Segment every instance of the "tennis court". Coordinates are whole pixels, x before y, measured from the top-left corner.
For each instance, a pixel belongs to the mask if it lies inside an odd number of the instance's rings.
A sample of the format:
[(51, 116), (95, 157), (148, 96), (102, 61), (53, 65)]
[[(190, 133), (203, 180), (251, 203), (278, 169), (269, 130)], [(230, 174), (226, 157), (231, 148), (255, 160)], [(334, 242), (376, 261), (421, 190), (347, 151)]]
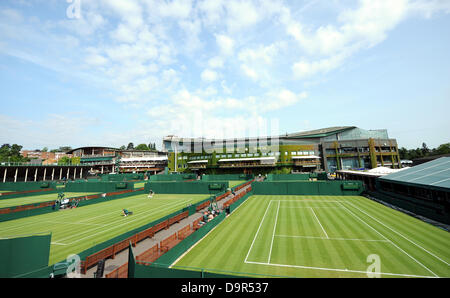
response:
[[(0, 199), (0, 208), (5, 208), (14, 206), (18, 206), (38, 203), (57, 200), (58, 198), (58, 193), (50, 193), (52, 194), (37, 195), (25, 196), (17, 198), (6, 199), (4, 198)], [(97, 194), (99, 192), (64, 192), (65, 196), (64, 199)]]
[[(147, 193), (109, 201), (107, 197), (104, 202), (79, 208), (62, 210), (55, 212), (4, 222), (0, 222), (0, 238), (49, 232), (52, 234), (49, 265), (65, 259), (69, 254), (78, 254), (84, 250), (110, 239), (156, 220), (183, 208), (190, 204), (194, 204), (209, 197), (207, 194), (198, 195), (172, 194), (156, 194), (150, 200)], [(133, 212), (132, 216), (122, 217), (122, 208)]]
[(450, 237), (449, 233), (409, 216), (359, 196), (261, 196), (251, 197), (200, 242), (174, 264), (172, 268), (179, 268), (197, 270), (204, 269), (211, 272), (229, 273), (255, 276), (312, 277), (368, 277), (368, 272), (383, 277), (450, 277)]

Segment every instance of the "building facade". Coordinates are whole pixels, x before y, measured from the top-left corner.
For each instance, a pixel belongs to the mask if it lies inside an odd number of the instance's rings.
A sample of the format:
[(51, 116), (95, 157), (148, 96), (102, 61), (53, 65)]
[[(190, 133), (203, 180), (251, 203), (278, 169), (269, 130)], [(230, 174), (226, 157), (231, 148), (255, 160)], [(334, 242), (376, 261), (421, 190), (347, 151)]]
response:
[(281, 173), (321, 171), (332, 172), (339, 170), (362, 168), (374, 168), (381, 166), (396, 168), (401, 167), (396, 139), (390, 139), (386, 130), (366, 130), (352, 126), (343, 127), (334, 127), (277, 136), (253, 138), (225, 139), (221, 140), (211, 139), (179, 138), (175, 136), (168, 136), (163, 138), (163, 151), (168, 153), (168, 166), (170, 171), (177, 172), (182, 172), (186, 171), (211, 174), (218, 173)]
[(162, 152), (138, 150), (124, 150), (108, 147), (83, 147), (75, 149), (67, 153), (80, 158), (81, 165), (89, 165), (91, 168), (91, 173), (103, 174), (108, 173), (115, 173), (119, 172), (124, 173), (141, 173), (150, 172), (150, 174), (155, 174), (164, 170), (167, 166), (167, 154)]

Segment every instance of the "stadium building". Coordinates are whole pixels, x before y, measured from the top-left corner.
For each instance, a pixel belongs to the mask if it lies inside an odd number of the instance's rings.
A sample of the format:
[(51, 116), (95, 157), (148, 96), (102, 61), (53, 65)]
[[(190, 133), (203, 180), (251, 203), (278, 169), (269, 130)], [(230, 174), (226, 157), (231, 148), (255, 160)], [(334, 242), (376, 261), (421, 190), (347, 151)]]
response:
[(162, 152), (149, 151), (143, 150), (124, 150), (108, 147), (81, 147), (72, 150), (67, 153), (80, 158), (81, 165), (87, 165), (91, 166), (91, 173), (101, 173), (99, 174), (120, 172), (127, 173), (139, 173), (150, 172), (151, 174), (155, 174), (164, 170), (167, 166), (167, 154)]
[(324, 171), (333, 173), (338, 170), (361, 168), (369, 169), (381, 167), (401, 168), (401, 164), (396, 140), (389, 137), (386, 129), (376, 130), (367, 130), (352, 126), (342, 126), (268, 137), (227, 139), (181, 138), (174, 136), (163, 137), (163, 151), (168, 153), (168, 162), (169, 170), (175, 172), (191, 171), (201, 174), (238, 173), (286, 173)]

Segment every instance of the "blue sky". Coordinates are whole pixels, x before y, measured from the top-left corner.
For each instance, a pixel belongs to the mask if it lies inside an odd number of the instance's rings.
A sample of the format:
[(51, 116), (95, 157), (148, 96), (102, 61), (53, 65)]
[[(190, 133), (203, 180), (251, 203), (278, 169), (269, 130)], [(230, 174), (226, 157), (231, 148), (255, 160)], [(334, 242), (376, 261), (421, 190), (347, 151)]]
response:
[(289, 133), (326, 127), (352, 125), (367, 129), (387, 128), (390, 136), (397, 139), (400, 147), (415, 148), (426, 142), (430, 148), (450, 141), (450, 2), (445, 0), (394, 0), (360, 1), (314, 0), (304, 1), (262, 0), (45, 0), (1, 0), (0, 5), (0, 143), (18, 143), (29, 149), (48, 147), (97, 145), (116, 146), (155, 142), (159, 147), (163, 136), (172, 134), (184, 137), (234, 137)]

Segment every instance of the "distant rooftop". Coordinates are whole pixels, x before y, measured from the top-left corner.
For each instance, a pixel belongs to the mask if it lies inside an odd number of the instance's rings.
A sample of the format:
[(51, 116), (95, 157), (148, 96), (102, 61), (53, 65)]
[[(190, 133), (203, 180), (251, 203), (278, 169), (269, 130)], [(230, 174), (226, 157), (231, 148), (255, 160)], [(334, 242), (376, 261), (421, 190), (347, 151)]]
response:
[(337, 133), (350, 129), (357, 128), (354, 126), (340, 126), (338, 127), (333, 127), (325, 128), (314, 130), (295, 133), (289, 134), (287, 134), (287, 137), (297, 138), (302, 137), (300, 138), (309, 137), (318, 137), (327, 136), (331, 134)]
[(408, 184), (415, 184), (450, 189), (450, 157), (443, 157), (429, 162), (408, 168), (400, 172), (395, 173), (384, 176), (380, 178), (380, 181), (393, 182), (398, 182)]

